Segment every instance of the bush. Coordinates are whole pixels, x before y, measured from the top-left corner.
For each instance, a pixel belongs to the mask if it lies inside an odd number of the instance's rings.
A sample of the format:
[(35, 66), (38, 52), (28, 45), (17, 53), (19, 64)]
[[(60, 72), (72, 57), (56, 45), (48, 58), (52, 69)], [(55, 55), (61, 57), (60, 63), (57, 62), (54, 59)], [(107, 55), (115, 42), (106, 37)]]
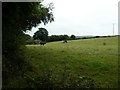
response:
[(96, 36), (96, 38), (99, 38), (101, 36)]
[(41, 45), (43, 45), (47, 43), (45, 41), (41, 41), (40, 44)]
[(9, 83), (11, 83), (14, 78), (21, 76), (23, 76), (23, 75), (25, 72), (30, 70), (31, 71), (33, 69), (29, 62), (28, 63), (25, 59), (26, 56), (24, 55), (26, 47), (25, 49), (25, 47), (21, 47), (21, 48), (14, 50), (16, 51), (10, 51), (13, 52), (6, 55), (3, 55), (2, 58), (3, 58), (2, 67), (3, 68), (2, 72), (3, 76), (2, 74), (3, 78), (2, 76), (3, 81), (2, 79), (3, 87), (3, 88), (7, 86), (7, 84), (10, 88)]
[(34, 44), (34, 40), (32, 39), (28, 40), (27, 39), (26, 44)]
[(40, 40), (34, 40), (34, 44), (40, 44)]
[(106, 44), (104, 41), (103, 43), (104, 47)]

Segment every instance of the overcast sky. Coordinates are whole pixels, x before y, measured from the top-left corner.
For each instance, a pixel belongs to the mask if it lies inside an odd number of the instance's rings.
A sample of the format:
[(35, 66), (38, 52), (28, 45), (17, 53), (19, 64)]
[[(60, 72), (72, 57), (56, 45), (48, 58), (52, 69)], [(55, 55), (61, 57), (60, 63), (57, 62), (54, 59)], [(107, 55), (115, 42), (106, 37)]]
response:
[(114, 28), (115, 35), (116, 34), (118, 34), (118, 3), (120, 0), (44, 0), (44, 5), (46, 5), (49, 3), (53, 2), (55, 9), (54, 7), (53, 14), (55, 18), (55, 21), (44, 26), (45, 25), (41, 24), (37, 27), (32, 29), (33, 30), (29, 31), (26, 32), (32, 36), (38, 29), (38, 28), (42, 27), (47, 29), (49, 33), (49, 35), (61, 35), (65, 34), (69, 35), (73, 34), (77, 36), (88, 35), (112, 35), (113, 33), (113, 23), (115, 23)]

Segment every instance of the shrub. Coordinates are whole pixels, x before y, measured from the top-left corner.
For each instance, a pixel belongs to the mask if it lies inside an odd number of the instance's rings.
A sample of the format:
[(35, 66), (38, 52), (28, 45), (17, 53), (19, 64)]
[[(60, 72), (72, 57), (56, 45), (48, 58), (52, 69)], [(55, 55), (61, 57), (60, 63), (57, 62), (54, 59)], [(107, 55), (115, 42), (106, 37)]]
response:
[(41, 40), (40, 45), (43, 45), (47, 43), (42, 41)]
[(104, 47), (106, 44), (104, 41), (103, 43)]

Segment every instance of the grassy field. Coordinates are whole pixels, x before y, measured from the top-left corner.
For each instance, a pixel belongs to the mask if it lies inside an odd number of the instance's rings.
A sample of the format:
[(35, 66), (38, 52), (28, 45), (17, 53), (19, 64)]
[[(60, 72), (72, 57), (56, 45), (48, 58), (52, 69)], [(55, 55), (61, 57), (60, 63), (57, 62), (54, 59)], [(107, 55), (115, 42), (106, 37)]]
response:
[[(38, 45), (27, 45), (26, 57), (33, 67), (35, 72), (26, 72), (24, 76), (25, 79), (27, 83), (30, 87), (69, 87), (88, 88), (116, 88), (118, 85), (118, 38), (116, 37), (109, 37), (105, 38), (88, 39), (82, 40), (72, 40), (67, 42), (69, 43), (56, 42), (52, 42), (48, 43), (44, 46)], [(14, 83), (19, 82), (18, 87), (22, 82), (24, 85), (24, 80), (21, 80), (21, 78), (14, 82), (10, 84), (12, 85)]]

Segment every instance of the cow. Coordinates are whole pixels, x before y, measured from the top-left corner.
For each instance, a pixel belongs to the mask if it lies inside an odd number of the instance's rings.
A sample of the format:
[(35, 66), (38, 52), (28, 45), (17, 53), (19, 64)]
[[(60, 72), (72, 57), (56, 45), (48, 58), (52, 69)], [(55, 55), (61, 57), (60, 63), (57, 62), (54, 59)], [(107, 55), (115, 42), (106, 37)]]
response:
[(63, 43), (68, 43), (67, 40), (64, 40)]

